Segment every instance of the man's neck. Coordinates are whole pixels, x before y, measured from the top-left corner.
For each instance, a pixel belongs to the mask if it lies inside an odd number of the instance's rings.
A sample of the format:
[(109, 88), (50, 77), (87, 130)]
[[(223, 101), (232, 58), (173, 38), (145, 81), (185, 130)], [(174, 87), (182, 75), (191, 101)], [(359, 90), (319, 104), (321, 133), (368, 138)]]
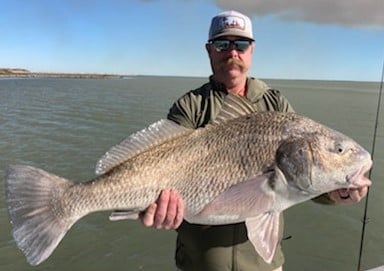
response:
[(245, 96), (246, 94), (246, 84), (240, 86), (239, 85), (227, 88), (228, 93), (232, 93), (240, 96)]
[(239, 78), (228, 79), (223, 82), (217, 81), (214, 75), (213, 78), (216, 82), (219, 82), (223, 84), (228, 92), (228, 93), (232, 93), (237, 95), (244, 96), (246, 95), (247, 81), (247, 77)]

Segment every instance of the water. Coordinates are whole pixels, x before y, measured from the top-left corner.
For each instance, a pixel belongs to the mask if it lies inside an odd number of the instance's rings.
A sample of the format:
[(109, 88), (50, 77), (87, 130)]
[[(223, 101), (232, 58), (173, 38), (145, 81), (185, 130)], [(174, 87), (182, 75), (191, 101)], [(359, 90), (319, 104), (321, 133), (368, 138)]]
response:
[[(206, 79), (194, 78), (143, 77), (134, 77), (130, 79), (14, 79), (0, 80), (0, 176), (8, 164), (26, 164), (39, 167), (72, 180), (81, 181), (94, 177), (94, 164), (105, 151), (131, 133), (165, 116), (173, 101), (185, 92), (204, 83)], [(176, 232), (144, 228), (136, 221), (108, 222), (108, 212), (92, 214), (75, 224), (48, 260), (37, 267), (32, 267), (27, 264), (21, 252), (16, 248), (10, 233), (11, 229), (5, 209), (3, 187), (0, 185), (0, 269), (4, 271), (19, 270), (174, 270), (173, 256)], [(291, 237), (283, 243), (286, 256), (285, 270), (356, 270), (363, 214), (363, 203), (352, 206), (325, 206), (308, 202), (292, 208), (286, 212), (286, 228), (285, 235)], [(379, 85), (375, 83), (307, 81), (267, 80), (270, 85), (281, 90), (294, 106), (297, 111), (339, 130), (354, 138), (371, 151)], [(363, 256), (364, 269), (384, 264), (382, 257), (384, 253), (384, 213), (383, 208), (384, 188), (384, 172), (382, 168), (384, 156), (384, 141), (383, 114), (381, 114), (376, 145), (372, 178), (376, 181), (370, 192), (367, 230)]]

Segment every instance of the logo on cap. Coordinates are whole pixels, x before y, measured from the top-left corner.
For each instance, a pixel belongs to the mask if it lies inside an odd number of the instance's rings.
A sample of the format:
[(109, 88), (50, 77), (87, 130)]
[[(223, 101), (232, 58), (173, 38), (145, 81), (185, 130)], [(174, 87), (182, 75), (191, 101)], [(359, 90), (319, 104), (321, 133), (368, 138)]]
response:
[(225, 17), (221, 17), (218, 23), (218, 25), (221, 30), (229, 28), (237, 28), (235, 29), (245, 30), (245, 22), (243, 18), (241, 18), (233, 16), (227, 16)]

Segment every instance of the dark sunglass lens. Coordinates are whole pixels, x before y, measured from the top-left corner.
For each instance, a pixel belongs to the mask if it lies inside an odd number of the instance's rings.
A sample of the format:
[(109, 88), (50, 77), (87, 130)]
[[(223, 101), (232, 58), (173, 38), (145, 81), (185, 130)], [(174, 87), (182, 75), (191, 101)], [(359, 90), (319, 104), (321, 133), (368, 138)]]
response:
[(217, 52), (221, 52), (228, 51), (233, 43), (237, 51), (242, 52), (248, 49), (248, 48), (251, 43), (250, 41), (246, 40), (238, 40), (234, 41), (226, 40), (216, 40), (212, 42), (213, 46)]
[(236, 50), (240, 51), (244, 51), (247, 50), (250, 44), (250, 41), (240, 40), (236, 41), (233, 43), (235, 44)]
[(227, 40), (215, 40), (214, 42), (213, 40), (213, 45), (216, 50), (216, 51), (220, 52), (228, 50), (230, 46), (230, 42)]

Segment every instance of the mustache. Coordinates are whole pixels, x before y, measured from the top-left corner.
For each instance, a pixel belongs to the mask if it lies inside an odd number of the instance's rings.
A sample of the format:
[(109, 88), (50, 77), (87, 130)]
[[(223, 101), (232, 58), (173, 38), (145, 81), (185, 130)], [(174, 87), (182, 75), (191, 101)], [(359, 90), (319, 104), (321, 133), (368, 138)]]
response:
[(231, 58), (233, 57), (226, 59), (225, 59), (220, 63), (220, 67), (225, 67), (235, 65), (239, 67), (240, 69), (244, 69), (246, 68), (244, 62), (236, 58)]

